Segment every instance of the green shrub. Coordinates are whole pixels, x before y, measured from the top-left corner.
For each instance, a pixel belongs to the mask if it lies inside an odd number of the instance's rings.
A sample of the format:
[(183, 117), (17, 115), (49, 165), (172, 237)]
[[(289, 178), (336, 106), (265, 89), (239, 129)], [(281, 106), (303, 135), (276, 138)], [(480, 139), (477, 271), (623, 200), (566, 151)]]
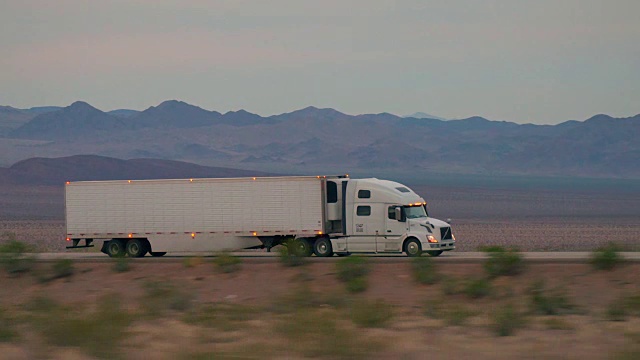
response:
[(63, 346), (78, 347), (88, 354), (101, 358), (114, 358), (119, 352), (119, 345), (127, 335), (127, 329), (131, 321), (131, 316), (121, 308), (120, 298), (113, 296), (106, 296), (99, 300), (95, 312), (88, 313), (75, 311), (58, 305), (53, 311), (41, 313), (41, 317), (37, 319), (35, 325), (41, 330), (41, 334), (50, 345)]
[(467, 280), (464, 286), (464, 293), (469, 297), (473, 299), (481, 298), (487, 296), (491, 293), (492, 287), (491, 289), (491, 284), (489, 280), (485, 278), (479, 278), (477, 279), (471, 279)]
[(460, 326), (465, 324), (469, 318), (476, 315), (476, 312), (473, 311), (462, 305), (458, 304), (454, 304), (440, 309), (445, 320), (448, 325), (456, 326)]
[(218, 254), (214, 260), (214, 262), (220, 272), (225, 273), (232, 273), (237, 271), (241, 269), (241, 265), (242, 261), (240, 257), (235, 256), (228, 252), (223, 252)]
[(338, 279), (346, 284), (346, 287), (348, 291), (353, 293), (365, 291), (368, 287), (368, 283), (367, 276), (370, 270), (369, 262), (367, 258), (355, 256), (351, 257), (345, 257), (338, 260), (336, 264)]
[(169, 311), (184, 311), (189, 309), (192, 305), (194, 294), (188, 292), (167, 281), (150, 281), (143, 284), (145, 292), (142, 301), (142, 307), (146, 314), (153, 317), (163, 315)]
[(289, 267), (293, 267), (305, 265), (308, 262), (306, 256), (303, 254), (299, 254), (296, 250), (295, 239), (288, 239), (283, 245), (279, 247), (278, 251), (280, 260), (282, 264)]
[(438, 281), (440, 276), (437, 271), (434, 261), (429, 257), (414, 257), (411, 261), (411, 265), (414, 279), (421, 284), (425, 284), (429, 285), (434, 284)]
[(282, 340), (287, 345), (286, 354), (280, 357), (296, 357), (291, 355), (292, 352), (299, 354), (302, 359), (310, 357), (319, 358), (346, 359), (368, 358), (372, 354), (381, 349), (381, 344), (368, 339), (362, 336), (359, 331), (343, 326), (338, 320), (336, 312), (328, 309), (310, 309), (306, 311), (302, 311), (283, 316), (276, 322), (274, 336)]
[(16, 276), (31, 271), (35, 263), (35, 260), (33, 256), (28, 256), (27, 253), (33, 251), (32, 247), (25, 243), (16, 240), (14, 233), (5, 232), (2, 236), (3, 241), (0, 245), (0, 263), (7, 273), (12, 276)]
[(516, 330), (524, 325), (524, 319), (523, 314), (518, 311), (511, 303), (503, 306), (497, 306), (490, 315), (491, 321), (491, 326), (495, 334), (499, 336), (511, 336)]
[(386, 327), (392, 318), (393, 316), (393, 309), (391, 305), (381, 300), (372, 301), (362, 300), (352, 304), (351, 315), (351, 320), (359, 326), (370, 328), (379, 328)]
[(345, 282), (355, 278), (363, 277), (369, 274), (370, 268), (368, 259), (364, 257), (358, 256), (353, 256), (349, 257), (344, 257), (339, 259), (336, 264), (337, 274), (339, 280)]
[(625, 321), (628, 315), (628, 311), (625, 302), (625, 298), (621, 299), (618, 299), (609, 304), (605, 313), (607, 320), (612, 321)]
[(8, 316), (4, 310), (4, 309), (0, 308), (0, 343), (5, 342), (9, 342), (15, 339), (18, 335), (15, 329), (16, 325), (15, 320)]
[(441, 284), (441, 288), (444, 295), (457, 295), (462, 293), (464, 289), (462, 282), (458, 279), (449, 275), (448, 277), (444, 278)]
[(531, 302), (532, 311), (537, 314), (550, 315), (568, 314), (577, 312), (574, 304), (570, 302), (566, 295), (559, 289), (548, 290), (546, 289), (543, 281), (537, 281), (530, 287), (529, 291)]
[(487, 258), (484, 263), (484, 268), (489, 277), (506, 276), (511, 276), (519, 274), (524, 270), (524, 261), (522, 256), (517, 249), (507, 249), (498, 246), (494, 246), (481, 249), (487, 254)]
[(75, 269), (74, 265), (73, 260), (69, 259), (62, 259), (55, 261), (52, 267), (52, 276), (54, 279), (67, 277), (71, 276), (75, 273)]
[(619, 254), (619, 250), (617, 246), (613, 244), (609, 244), (595, 250), (591, 255), (590, 261), (593, 267), (598, 270), (611, 270), (620, 265), (624, 262), (623, 257)]
[(116, 257), (114, 260), (112, 268), (113, 271), (118, 273), (127, 272), (131, 270), (131, 262), (130, 258), (126, 257)]

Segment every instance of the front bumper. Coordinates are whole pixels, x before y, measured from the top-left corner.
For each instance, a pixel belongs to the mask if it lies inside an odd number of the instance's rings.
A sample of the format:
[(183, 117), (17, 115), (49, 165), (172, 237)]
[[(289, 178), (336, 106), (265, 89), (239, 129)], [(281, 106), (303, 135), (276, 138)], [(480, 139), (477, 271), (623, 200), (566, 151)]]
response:
[(435, 249), (440, 250), (444, 250), (446, 251), (455, 249), (455, 241), (442, 241), (438, 243), (428, 243), (427, 247), (424, 248), (427, 249), (433, 250)]

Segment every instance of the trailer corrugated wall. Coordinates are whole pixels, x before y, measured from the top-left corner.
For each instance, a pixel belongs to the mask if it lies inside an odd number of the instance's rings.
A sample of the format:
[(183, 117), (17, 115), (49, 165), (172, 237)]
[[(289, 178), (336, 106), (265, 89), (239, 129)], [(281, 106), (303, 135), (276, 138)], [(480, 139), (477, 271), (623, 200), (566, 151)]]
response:
[(71, 182), (66, 185), (66, 212), (67, 236), (73, 238), (102, 238), (135, 236), (152, 233), (233, 233), (237, 235), (270, 235), (297, 233), (316, 233), (323, 230), (323, 202), (322, 180), (315, 177), (266, 177), (260, 178), (206, 179), (106, 181)]

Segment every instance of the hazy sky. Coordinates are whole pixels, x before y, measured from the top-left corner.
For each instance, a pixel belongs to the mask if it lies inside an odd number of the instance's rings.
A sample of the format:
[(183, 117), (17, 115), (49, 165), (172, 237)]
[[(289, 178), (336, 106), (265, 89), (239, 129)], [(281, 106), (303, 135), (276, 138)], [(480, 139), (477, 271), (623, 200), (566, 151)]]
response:
[(44, 105), (67, 105), (81, 99), (105, 111), (120, 108), (143, 109), (169, 99), (179, 99), (207, 109), (224, 112), (241, 108), (264, 115), (286, 112), (310, 105), (333, 108), (349, 114), (388, 112), (402, 115), (419, 111), (453, 119), (479, 115), (492, 119), (551, 124), (570, 119), (582, 120), (600, 112), (616, 116), (630, 116), (640, 113), (640, 0), (614, 0), (394, 1), (311, 1), (99, 0), (84, 1), (64, 0), (0, 0), (0, 104), (23, 108)]

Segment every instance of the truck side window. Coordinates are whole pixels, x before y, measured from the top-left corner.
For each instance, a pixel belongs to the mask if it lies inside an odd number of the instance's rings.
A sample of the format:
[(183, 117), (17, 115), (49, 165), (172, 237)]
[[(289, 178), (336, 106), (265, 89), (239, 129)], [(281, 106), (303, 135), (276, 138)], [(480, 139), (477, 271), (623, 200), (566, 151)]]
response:
[(390, 219), (395, 220), (395, 208), (398, 206), (389, 206), (388, 209), (388, 219)]
[(338, 199), (337, 185), (335, 182), (331, 181), (327, 181), (327, 203), (337, 203)]
[(371, 212), (371, 207), (369, 206), (358, 206), (356, 212), (358, 216), (370, 216)]
[(358, 193), (358, 198), (365, 199), (365, 198), (367, 199), (371, 197), (371, 193), (370, 190), (359, 190)]

